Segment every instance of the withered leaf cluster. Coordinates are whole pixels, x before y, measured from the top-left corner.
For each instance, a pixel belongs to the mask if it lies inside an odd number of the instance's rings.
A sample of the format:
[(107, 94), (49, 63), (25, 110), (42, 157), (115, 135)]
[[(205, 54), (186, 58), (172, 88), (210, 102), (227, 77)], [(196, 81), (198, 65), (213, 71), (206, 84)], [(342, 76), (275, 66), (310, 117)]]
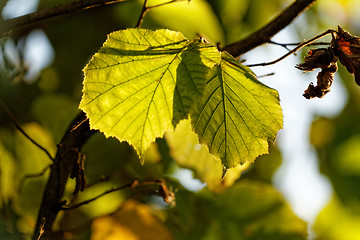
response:
[(317, 85), (310, 83), (307, 89), (304, 93), (303, 96), (308, 99), (315, 98), (315, 97), (322, 98), (325, 94), (329, 92), (333, 81), (334, 74), (337, 70), (337, 61), (339, 60), (341, 64), (345, 66), (348, 72), (355, 75), (355, 81), (360, 87), (360, 38), (350, 34), (338, 26), (338, 30), (334, 32), (331, 44), (329, 48), (325, 48), (313, 49), (308, 52), (308, 56), (306, 56), (304, 62), (296, 66), (299, 69), (307, 72), (312, 71), (317, 68), (321, 68), (321, 72), (317, 76)]

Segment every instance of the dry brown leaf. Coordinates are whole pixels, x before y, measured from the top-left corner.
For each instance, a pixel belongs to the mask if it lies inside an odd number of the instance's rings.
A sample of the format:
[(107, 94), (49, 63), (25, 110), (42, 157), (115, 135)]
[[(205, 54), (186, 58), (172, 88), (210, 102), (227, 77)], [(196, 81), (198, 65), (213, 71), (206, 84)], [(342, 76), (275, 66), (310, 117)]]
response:
[(310, 50), (304, 60), (304, 63), (298, 64), (296, 67), (301, 70), (306, 71), (311, 71), (317, 68), (321, 68), (322, 70), (317, 77), (317, 85), (315, 86), (311, 82), (303, 95), (307, 100), (316, 97), (321, 98), (330, 91), (331, 84), (332, 86), (334, 74), (337, 70), (336, 62), (339, 60), (341, 64), (345, 66), (349, 73), (354, 74), (356, 83), (360, 86), (360, 38), (352, 35), (338, 26), (338, 31), (332, 31), (333, 39), (329, 48), (322, 48)]
[(325, 68), (329, 67), (332, 63), (336, 62), (338, 59), (330, 48), (322, 48), (318, 49), (313, 49), (309, 50), (308, 54), (305, 58), (303, 63), (297, 65), (296, 68), (308, 72), (308, 71), (312, 71), (317, 68)]
[(305, 71), (311, 71), (317, 68), (321, 68), (322, 70), (317, 76), (317, 84), (315, 87), (311, 81), (307, 89), (304, 93), (303, 96), (308, 99), (314, 98), (316, 97), (321, 98), (330, 91), (330, 88), (333, 82), (333, 78), (334, 74), (337, 70), (337, 65), (336, 63), (338, 59), (334, 54), (332, 48), (322, 48), (318, 49), (313, 49), (308, 52), (308, 56), (306, 56), (304, 62), (296, 66), (299, 69)]
[(310, 99), (315, 97), (322, 98), (327, 93), (330, 91), (330, 88), (333, 82), (333, 78), (334, 74), (337, 70), (337, 65), (335, 61), (330, 67), (324, 68), (322, 70), (317, 76), (317, 86), (314, 86), (313, 83), (310, 83), (307, 90), (306, 89), (303, 95), (305, 98)]
[(341, 64), (345, 66), (349, 73), (354, 74), (356, 83), (360, 86), (360, 38), (352, 35), (338, 26), (338, 30), (336, 33), (336, 37), (333, 39), (332, 44), (334, 50), (334, 54), (339, 57)]

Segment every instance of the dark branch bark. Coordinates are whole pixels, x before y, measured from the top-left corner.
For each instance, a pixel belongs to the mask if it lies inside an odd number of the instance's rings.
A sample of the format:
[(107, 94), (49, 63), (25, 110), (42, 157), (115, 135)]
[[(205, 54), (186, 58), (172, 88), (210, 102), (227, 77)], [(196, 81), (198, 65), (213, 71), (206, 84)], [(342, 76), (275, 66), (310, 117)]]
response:
[[(41, 239), (48, 239), (49, 234), (51, 234), (51, 229), (57, 215), (62, 206), (61, 202), (64, 192), (66, 182), (74, 164), (78, 157), (78, 152), (89, 138), (95, 131), (90, 129), (88, 121), (84, 121), (86, 118), (85, 113), (81, 112), (71, 124), (58, 146), (58, 149), (54, 163), (51, 167), (50, 175), (44, 191), (42, 202), (39, 210), (37, 222), (32, 239), (34, 240), (38, 239), (42, 225), (45, 219), (45, 223), (43, 227), (44, 233)], [(78, 125), (78, 123), (83, 121), (84, 122), (75, 129), (73, 127)]]
[(262, 28), (243, 39), (239, 41), (226, 46), (221, 50), (223, 50), (228, 52), (235, 57), (237, 57), (251, 50), (256, 47), (268, 42), (269, 42), (272, 37), (288, 25), (303, 11), (307, 9), (312, 3), (317, 0), (297, 0), (291, 5), (282, 12), (274, 19), (269, 23)]
[(67, 3), (48, 9), (42, 10), (22, 16), (4, 21), (0, 23), (0, 37), (9, 36), (11, 31), (17, 28), (24, 26), (57, 16), (78, 11), (102, 6), (116, 3), (125, 1), (127, 0), (79, 0), (79, 1)]

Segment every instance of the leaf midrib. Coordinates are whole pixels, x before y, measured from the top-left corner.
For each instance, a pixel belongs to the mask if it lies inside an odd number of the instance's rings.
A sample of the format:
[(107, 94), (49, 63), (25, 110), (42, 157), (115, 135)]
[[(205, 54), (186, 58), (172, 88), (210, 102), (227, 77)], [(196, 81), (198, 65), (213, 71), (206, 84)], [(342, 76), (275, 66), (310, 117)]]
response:
[[(176, 80), (175, 82), (170, 70), (169, 69), (171, 65), (172, 65), (175, 60), (175, 59), (179, 58), (178, 56), (182, 50), (186, 47), (184, 47), (177, 53), (168, 65), (167, 67), (160, 78), (159, 81), (156, 86), (154, 91), (153, 92), (149, 105), (146, 112), (145, 119), (141, 136), (140, 153), (144, 151), (142, 151), (143, 146), (144, 136), (146, 125), (146, 124), (148, 121), (148, 117), (151, 106), (152, 102), (153, 104), (154, 97), (156, 93), (158, 86), (160, 85), (163, 78), (166, 72), (167, 72), (168, 70), (170, 74), (175, 84), (174, 84), (176, 87)], [(165, 101), (168, 104), (167, 98)], [(166, 94), (164, 94), (165, 99), (166, 98)], [(169, 110), (169, 106), (167, 106), (168, 108)]]

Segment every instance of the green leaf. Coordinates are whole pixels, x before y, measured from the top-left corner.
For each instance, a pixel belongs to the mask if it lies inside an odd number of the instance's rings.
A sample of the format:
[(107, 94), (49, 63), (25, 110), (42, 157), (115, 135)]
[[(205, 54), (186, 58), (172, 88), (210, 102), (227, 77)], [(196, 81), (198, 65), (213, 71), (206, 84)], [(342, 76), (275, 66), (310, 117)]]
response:
[(307, 235), (307, 224), (296, 216), (278, 191), (272, 185), (253, 181), (240, 181), (219, 194), (215, 194), (209, 191), (204, 190), (198, 193), (184, 191), (180, 191), (176, 193), (177, 206), (172, 210), (167, 223), (172, 228), (177, 240), (214, 239), (235, 239), (258, 240), (262, 239), (271, 240), (305, 240)]
[(353, 207), (348, 207), (342, 203), (340, 199), (335, 195), (334, 195), (328, 205), (321, 211), (316, 220), (314, 224), (313, 229), (318, 240), (340, 240), (355, 239), (359, 239), (360, 233), (360, 217), (359, 206), (356, 202)]
[(219, 192), (234, 184), (235, 181), (241, 176), (242, 172), (248, 169), (251, 163), (245, 164), (229, 169), (223, 178), (223, 166), (220, 160), (215, 158), (211, 153), (210, 155), (208, 148), (204, 145), (199, 143), (197, 134), (192, 131), (190, 118), (182, 121), (176, 126), (175, 132), (167, 132), (165, 135), (166, 141), (171, 150), (170, 153), (178, 165), (185, 168), (191, 169), (194, 173), (194, 177), (206, 183), (206, 187), (213, 192)]
[(107, 137), (112, 136), (122, 141), (127, 141), (134, 147), (144, 162), (144, 154), (151, 142), (155, 141), (156, 137), (162, 137), (165, 131), (170, 130), (182, 119), (187, 117), (195, 99), (201, 97), (209, 69), (221, 59), (216, 47), (198, 40), (188, 41), (181, 33), (163, 29), (155, 31), (144, 29), (127, 29), (111, 33), (101, 49), (93, 57), (84, 70), (85, 75), (82, 100), (79, 107), (85, 112), (90, 120), (90, 127), (102, 131)]
[(268, 153), (268, 141), (274, 141), (278, 130), (282, 128), (282, 114), (277, 91), (266, 86), (257, 80), (255, 76), (250, 69), (242, 65), (226, 52), (223, 52), (221, 63), (216, 67), (212, 68), (202, 97), (194, 104), (194, 108), (191, 111), (192, 126), (199, 137), (200, 142), (207, 145), (211, 153), (222, 160), (223, 165), (227, 168), (231, 168), (249, 161), (253, 161), (257, 156)]
[(32, 103), (30, 108), (32, 113), (37, 119), (54, 137), (54, 142), (59, 142), (63, 136), (65, 131), (67, 127), (65, 123), (71, 122), (72, 119), (78, 114), (78, 110), (76, 108), (78, 102), (77, 102), (65, 95), (59, 94), (51, 94), (45, 93), (38, 96)]
[(2, 197), (1, 196), (0, 203), (0, 209), (3, 208), (3, 205), (16, 195), (16, 190), (14, 186), (16, 184), (14, 184), (16, 177), (16, 161), (12, 154), (8, 151), (0, 140), (0, 153), (2, 157), (1, 156), (0, 165), (0, 173), (1, 171), (0, 180), (0, 193)]

